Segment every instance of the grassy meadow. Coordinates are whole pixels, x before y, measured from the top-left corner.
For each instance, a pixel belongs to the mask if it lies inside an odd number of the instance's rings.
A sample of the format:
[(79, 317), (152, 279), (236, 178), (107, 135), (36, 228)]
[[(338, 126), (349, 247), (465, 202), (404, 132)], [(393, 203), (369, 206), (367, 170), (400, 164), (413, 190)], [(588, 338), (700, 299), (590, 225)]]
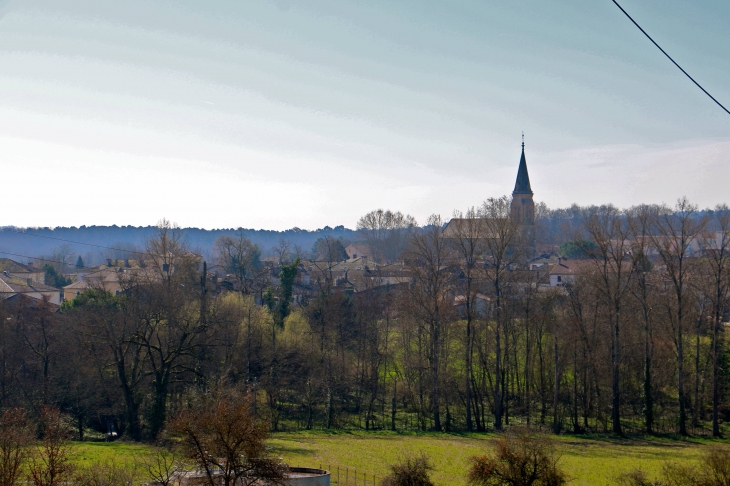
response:
[[(382, 478), (388, 471), (387, 466), (405, 454), (427, 453), (434, 467), (433, 476), (435, 484), (444, 486), (463, 485), (469, 457), (489, 451), (495, 436), (491, 434), (457, 434), (366, 432), (334, 432), (312, 431), (273, 434), (270, 444), (275, 453), (292, 466), (321, 467), (332, 469), (333, 484), (339, 468), (340, 484), (345, 484), (346, 474), (350, 484), (354, 484), (354, 471), (357, 470), (358, 484), (364, 486), (363, 475), (369, 486), (375, 478)], [(707, 446), (718, 441), (703, 439), (636, 438), (622, 439), (600, 436), (561, 436), (558, 441), (562, 456), (562, 463), (573, 479), (572, 485), (609, 485), (619, 473), (638, 467), (651, 474), (658, 474), (666, 461), (695, 461)], [(131, 463), (150, 452), (150, 447), (123, 442), (107, 443), (99, 442), (74, 443), (75, 461), (81, 466), (102, 462)]]

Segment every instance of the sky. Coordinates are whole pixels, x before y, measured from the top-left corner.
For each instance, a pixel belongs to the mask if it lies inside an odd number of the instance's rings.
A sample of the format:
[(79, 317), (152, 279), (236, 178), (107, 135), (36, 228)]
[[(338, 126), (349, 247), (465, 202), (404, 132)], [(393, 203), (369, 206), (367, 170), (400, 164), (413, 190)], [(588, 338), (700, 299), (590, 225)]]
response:
[[(164, 217), (183, 226), (210, 228), (316, 229), (328, 225), (354, 227), (359, 217), (376, 208), (399, 210), (423, 222), (433, 212), (445, 216), (512, 191), (519, 161), (522, 131), (534, 197), (552, 207), (612, 203), (622, 208), (641, 203), (672, 203), (683, 195), (703, 208), (730, 201), (730, 118), (675, 68), (609, 0), (460, 0), (440, 1), (418, 0), (173, 0), (0, 0), (0, 171), (3, 180), (1, 226), (149, 225)], [(621, 5), (699, 82), (724, 105), (730, 106), (730, 1), (620, 0)]]

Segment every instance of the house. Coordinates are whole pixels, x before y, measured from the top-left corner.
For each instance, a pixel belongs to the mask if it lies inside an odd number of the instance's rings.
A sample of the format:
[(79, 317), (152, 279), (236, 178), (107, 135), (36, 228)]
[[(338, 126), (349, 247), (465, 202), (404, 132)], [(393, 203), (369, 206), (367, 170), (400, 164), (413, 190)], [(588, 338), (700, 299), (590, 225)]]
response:
[(370, 249), (369, 245), (362, 243), (354, 243), (345, 248), (346, 255), (347, 254), (349, 259), (355, 259), (364, 257), (367, 259), (372, 259), (372, 253)]
[(16, 295), (20, 295), (40, 300), (46, 298), (51, 304), (60, 305), (61, 301), (61, 290), (42, 284), (36, 282), (31, 278), (22, 279), (13, 277), (6, 270), (0, 274), (0, 299), (7, 299)]
[(0, 258), (0, 273), (8, 272), (6, 273), (12, 277), (24, 280), (30, 279), (37, 284), (45, 284), (45, 273), (43, 269), (35, 266), (22, 264), (8, 258)]
[(549, 272), (550, 282), (550, 287), (558, 287), (563, 286), (568, 283), (574, 283), (577, 274), (579, 274), (585, 267), (587, 262), (579, 260), (570, 260), (563, 258), (558, 258), (558, 261)]
[(119, 295), (122, 291), (122, 285), (120, 281), (120, 275), (126, 273), (126, 269), (113, 267), (99, 270), (84, 275), (78, 280), (63, 288), (63, 300), (68, 301), (72, 300), (86, 290), (91, 288), (98, 289), (102, 289), (114, 295)]
[[(473, 312), (474, 310), (477, 316), (486, 316), (489, 308), (490, 300), (491, 300), (488, 296), (478, 293), (475, 297)], [(464, 316), (466, 312), (467, 296), (463, 295), (455, 295), (453, 301), (453, 305), (456, 311), (459, 316)]]

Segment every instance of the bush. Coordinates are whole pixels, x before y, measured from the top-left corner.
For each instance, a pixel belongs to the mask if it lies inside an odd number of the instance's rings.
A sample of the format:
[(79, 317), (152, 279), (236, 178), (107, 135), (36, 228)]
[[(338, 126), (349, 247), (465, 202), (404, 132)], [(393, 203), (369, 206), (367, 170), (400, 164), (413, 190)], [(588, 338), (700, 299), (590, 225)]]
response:
[(426, 455), (422, 453), (419, 457), (407, 456), (398, 463), (389, 466), (391, 471), (389, 475), (385, 477), (381, 483), (382, 486), (435, 486), (430, 478), (429, 474), (433, 467), (430, 463)]
[(505, 434), (496, 441), (494, 454), (475, 457), (471, 458), (472, 465), (468, 475), (469, 484), (477, 486), (558, 486), (568, 483), (568, 478), (558, 465), (560, 457), (555, 451), (556, 443), (546, 435), (532, 432), (526, 429), (517, 431)]
[(21, 471), (27, 460), (29, 452), (29, 446), (32, 442), (33, 438), (29, 425), (24, 412), (20, 409), (6, 409), (0, 415), (0, 486), (13, 486), (19, 482)]
[(127, 486), (135, 483), (135, 468), (128, 465), (119, 465), (110, 461), (109, 463), (95, 463), (84, 469), (75, 477), (75, 486)]
[(662, 473), (662, 480), (650, 481), (642, 470), (636, 469), (621, 475), (616, 482), (619, 486), (730, 486), (730, 449), (723, 446), (712, 446), (703, 454), (699, 465), (667, 463), (664, 467)]
[(649, 479), (644, 471), (640, 469), (636, 469), (620, 475), (616, 481), (619, 486), (666, 486), (666, 483), (658, 480), (654, 481)]

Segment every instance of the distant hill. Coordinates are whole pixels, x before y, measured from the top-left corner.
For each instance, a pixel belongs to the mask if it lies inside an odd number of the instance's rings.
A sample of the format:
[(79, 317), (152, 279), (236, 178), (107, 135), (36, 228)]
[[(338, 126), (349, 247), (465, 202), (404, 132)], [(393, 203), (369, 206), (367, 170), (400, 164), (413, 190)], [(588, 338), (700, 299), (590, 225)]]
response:
[[(91, 226), (44, 228), (19, 228), (10, 226), (0, 228), (0, 257), (8, 257), (18, 261), (25, 262), (27, 258), (10, 255), (8, 253), (36, 258), (50, 258), (62, 249), (69, 255), (66, 261), (75, 260), (79, 254), (87, 265), (103, 263), (106, 258), (126, 258), (130, 253), (101, 247), (109, 247), (121, 250), (143, 249), (147, 240), (154, 235), (155, 227), (114, 226)], [(327, 227), (312, 231), (295, 228), (283, 231), (243, 229), (245, 236), (261, 247), (265, 256), (284, 239), (292, 246), (297, 245), (306, 251), (310, 250), (317, 239), (326, 236), (342, 239), (345, 243), (358, 239), (358, 233), (343, 226)], [(183, 228), (184, 234), (189, 247), (209, 258), (215, 241), (222, 235), (237, 235), (239, 230), (234, 228), (208, 230), (197, 228)]]

